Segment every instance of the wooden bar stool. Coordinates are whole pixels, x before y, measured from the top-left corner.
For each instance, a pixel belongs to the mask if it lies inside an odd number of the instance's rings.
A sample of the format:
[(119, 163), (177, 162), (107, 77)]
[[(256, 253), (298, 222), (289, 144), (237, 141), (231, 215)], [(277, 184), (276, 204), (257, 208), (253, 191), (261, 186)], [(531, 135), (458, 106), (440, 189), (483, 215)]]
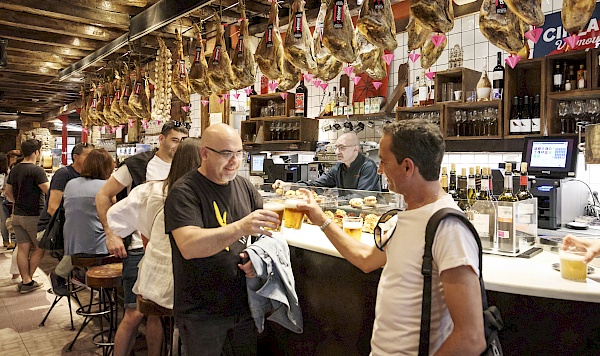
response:
[[(118, 304), (117, 299), (117, 287), (122, 286), (122, 263), (112, 263), (90, 268), (86, 274), (86, 284), (91, 290), (89, 304), (80, 308), (76, 312), (77, 314), (85, 317), (84, 321), (75, 337), (67, 349), (67, 351), (71, 351), (78, 337), (82, 331), (89, 323), (94, 318), (99, 318), (100, 324), (100, 331), (93, 336), (93, 342), (97, 345), (103, 347), (103, 355), (107, 355), (112, 352), (114, 345), (114, 335), (118, 326), (117, 319)], [(96, 290), (99, 294), (99, 300), (94, 303), (93, 292)], [(108, 328), (104, 330), (104, 320), (108, 321)]]
[(150, 300), (144, 298), (140, 295), (137, 295), (137, 307), (138, 311), (147, 316), (151, 315), (160, 317), (161, 322), (163, 329), (163, 339), (161, 347), (161, 355), (167, 356), (173, 354), (173, 341), (174, 325), (173, 310), (165, 308)]

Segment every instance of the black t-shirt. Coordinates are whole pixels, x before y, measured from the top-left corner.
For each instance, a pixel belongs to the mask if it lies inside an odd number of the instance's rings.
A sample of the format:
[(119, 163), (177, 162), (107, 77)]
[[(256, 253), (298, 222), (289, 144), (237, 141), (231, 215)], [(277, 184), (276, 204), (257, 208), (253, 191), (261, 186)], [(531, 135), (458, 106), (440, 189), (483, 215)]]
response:
[[(175, 183), (166, 200), (165, 207), (165, 228), (171, 239), (174, 280), (174, 311), (176, 315), (192, 314), (203, 317), (249, 314), (248, 300), (245, 279), (237, 266), (239, 262), (239, 254), (246, 246), (244, 238), (229, 246), (229, 251), (224, 250), (210, 257), (185, 260), (170, 233), (178, 228), (186, 226), (197, 226), (203, 228), (217, 228), (221, 226), (219, 222), (224, 216), (227, 224), (242, 219), (253, 211), (263, 207), (262, 197), (249, 181), (239, 176), (226, 185), (219, 185), (209, 180), (196, 170), (186, 174)], [(221, 219), (216, 218), (219, 213)]]
[(31, 163), (19, 163), (13, 167), (6, 183), (11, 185), (15, 201), (14, 208), (14, 214), (21, 216), (39, 216), (44, 206), (45, 196), (38, 185), (48, 182), (46, 174), (43, 168)]
[(53, 190), (58, 190), (64, 192), (67, 182), (71, 180), (80, 176), (80, 175), (70, 164), (69, 166), (63, 167), (57, 170), (54, 174), (50, 182), (50, 187), (46, 199), (46, 203), (38, 221), (38, 227), (37, 232), (45, 230), (47, 226), (51, 219), (51, 215), (47, 212), (48, 208), (48, 203), (50, 199), (52, 189)]

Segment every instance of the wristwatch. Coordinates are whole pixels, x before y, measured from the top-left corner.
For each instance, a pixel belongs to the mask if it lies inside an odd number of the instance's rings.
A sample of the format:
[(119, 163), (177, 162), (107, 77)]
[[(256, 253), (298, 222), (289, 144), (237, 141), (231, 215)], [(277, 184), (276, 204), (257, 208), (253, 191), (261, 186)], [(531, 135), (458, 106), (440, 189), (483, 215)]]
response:
[(331, 224), (333, 220), (330, 218), (326, 219), (325, 221), (320, 227), (320, 228), (323, 232), (325, 228)]

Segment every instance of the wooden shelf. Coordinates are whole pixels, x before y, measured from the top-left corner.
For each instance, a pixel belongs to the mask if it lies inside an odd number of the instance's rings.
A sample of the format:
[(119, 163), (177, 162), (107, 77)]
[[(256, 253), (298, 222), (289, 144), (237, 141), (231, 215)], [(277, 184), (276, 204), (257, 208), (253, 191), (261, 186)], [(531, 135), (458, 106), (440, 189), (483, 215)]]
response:
[[(273, 93), (257, 95), (250, 95), (250, 118), (257, 120), (263, 120), (267, 118), (276, 119), (285, 117), (289, 117), (290, 111), (294, 109), (295, 105), (295, 94), (290, 92), (289, 91), (287, 96), (284, 100), (279, 93)], [(275, 104), (284, 104), (284, 114), (275, 116), (261, 117), (261, 108), (266, 107), (269, 101), (271, 101)]]
[(297, 119), (301, 117), (299, 117), (291, 116), (293, 117), (287, 116), (268, 116), (264, 117), (254, 117), (249, 119), (252, 121), (259, 121), (257, 120), (264, 121), (273, 121), (291, 119)]
[(384, 112), (377, 112), (379, 113), (363, 114), (348, 115), (326, 116), (320, 116), (315, 119), (322, 120), (328, 120), (345, 119), (359, 121), (377, 119), (394, 118), (394, 113), (388, 114)]
[[(447, 103), (451, 101), (442, 101), (443, 96), (442, 93), (444, 84), (453, 83), (455, 87), (453, 91), (458, 90), (462, 90), (462, 97), (461, 101), (465, 102), (467, 91), (474, 91), (481, 76), (481, 72), (466, 68), (461, 67), (439, 72), (437, 72), (434, 78), (435, 91), (434, 95), (436, 103)], [(452, 92), (452, 99), (454, 94), (453, 92)]]
[(487, 101), (465, 102), (466, 103), (458, 102), (452, 102), (444, 103), (447, 108), (460, 109), (476, 109), (494, 107), (499, 107), (499, 105), (502, 105), (503, 101), (497, 100)]
[(433, 105), (432, 105), (413, 107), (398, 107), (397, 109), (397, 113), (402, 112), (413, 113), (438, 111), (444, 108), (444, 105), (446, 105), (449, 103), (437, 103)]
[(594, 89), (592, 90), (587, 88), (585, 89), (580, 89), (568, 91), (553, 92), (547, 94), (547, 98), (555, 100), (578, 100), (585, 99), (600, 98), (600, 89)]
[[(287, 148), (290, 150), (306, 149), (306, 147), (316, 146), (316, 139), (318, 131), (318, 120), (302, 117), (297, 117), (267, 117), (259, 119), (247, 120), (241, 122), (241, 136), (243, 141), (243, 145), (259, 149), (267, 146), (278, 146), (287, 145), (296, 146), (299, 148)], [(280, 132), (276, 130), (271, 131), (271, 125), (279, 125), (280, 123), (287, 124), (294, 124), (293, 132), (296, 139), (277, 140), (273, 140), (271, 136), (274, 132)], [(252, 136), (257, 138), (251, 141)]]

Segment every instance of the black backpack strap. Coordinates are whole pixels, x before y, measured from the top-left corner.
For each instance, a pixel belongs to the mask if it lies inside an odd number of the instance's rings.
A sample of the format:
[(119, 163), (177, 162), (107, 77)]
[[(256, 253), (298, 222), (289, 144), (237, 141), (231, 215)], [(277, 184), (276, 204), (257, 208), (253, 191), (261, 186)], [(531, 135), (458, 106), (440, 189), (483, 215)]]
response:
[(425, 356), (429, 355), (430, 326), (431, 312), (432, 268), (433, 260), (432, 251), (432, 247), (437, 229), (441, 221), (450, 216), (458, 218), (472, 233), (478, 247), (479, 265), (479, 277), (483, 306), (483, 310), (487, 310), (487, 298), (482, 278), (482, 246), (475, 229), (464, 213), (452, 208), (442, 208), (431, 216), (426, 227), (425, 238), (425, 244), (422, 268), (422, 274), (424, 277), (422, 301), (421, 324), (419, 350), (419, 356)]

